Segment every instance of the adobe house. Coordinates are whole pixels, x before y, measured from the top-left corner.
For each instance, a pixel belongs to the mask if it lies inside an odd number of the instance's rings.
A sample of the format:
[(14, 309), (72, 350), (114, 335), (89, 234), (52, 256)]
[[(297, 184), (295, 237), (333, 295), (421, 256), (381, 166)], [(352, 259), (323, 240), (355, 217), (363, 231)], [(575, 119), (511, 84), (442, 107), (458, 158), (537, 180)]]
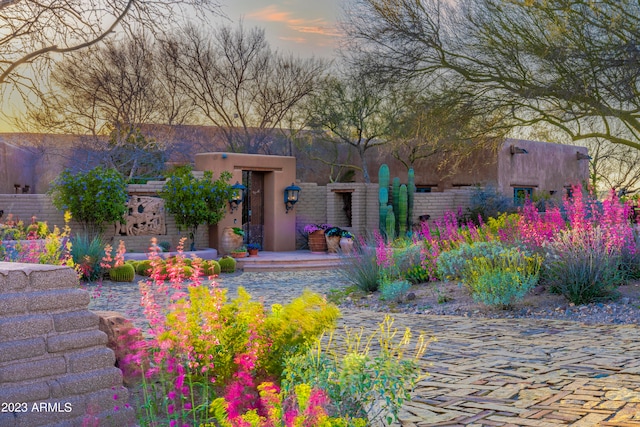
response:
[(203, 153), (195, 155), (195, 171), (211, 171), (214, 179), (218, 179), (222, 171), (229, 171), (233, 175), (230, 184), (238, 183), (246, 186), (245, 199), (236, 208), (233, 203), (228, 204), (226, 216), (218, 223), (209, 228), (209, 242), (214, 248), (219, 248), (225, 227), (240, 227), (247, 223), (245, 239), (248, 243), (260, 243), (265, 251), (295, 251), (296, 225), (296, 209), (287, 209), (285, 202), (285, 189), (296, 181), (296, 157), (215, 152), (216, 153)]
[[(554, 196), (558, 197), (566, 193), (571, 186), (587, 182), (589, 178), (589, 159), (587, 147), (544, 142), (512, 139), (506, 139), (494, 149), (477, 150), (454, 167), (446, 168), (439, 166), (442, 159), (435, 156), (414, 163), (415, 179), (418, 193), (442, 192), (452, 189), (478, 186), (493, 186), (500, 194), (517, 199), (522, 199), (524, 195), (541, 197)], [(381, 163), (388, 163), (391, 177), (397, 176), (406, 181), (406, 167), (394, 158), (378, 159), (372, 163), (372, 178), (377, 182), (377, 169)]]

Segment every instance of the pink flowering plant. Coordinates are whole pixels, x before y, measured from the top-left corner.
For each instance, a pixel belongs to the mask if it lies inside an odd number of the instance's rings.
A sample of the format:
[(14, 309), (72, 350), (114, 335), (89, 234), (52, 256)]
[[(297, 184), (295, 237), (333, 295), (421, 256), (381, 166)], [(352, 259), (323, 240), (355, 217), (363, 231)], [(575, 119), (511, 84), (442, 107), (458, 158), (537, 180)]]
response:
[[(65, 223), (62, 229), (55, 226), (51, 231), (45, 222), (39, 222), (33, 217), (30, 225), (25, 227), (23, 223), (9, 215), (4, 224), (0, 224), (0, 230), (6, 233), (0, 242), (0, 260), (8, 262), (37, 263), (43, 264), (66, 265), (73, 268), (74, 264), (71, 254), (72, 245), (70, 239), (71, 230), (69, 224), (72, 216), (66, 212), (64, 217)], [(7, 237), (11, 237), (25, 240), (3, 240)], [(11, 233), (7, 230), (16, 230), (20, 232)]]
[(184, 276), (185, 259), (181, 243), (174, 261), (166, 266), (159, 257), (154, 242), (149, 257), (153, 270), (149, 279), (140, 283), (142, 302), (149, 327), (146, 333), (150, 340), (130, 357), (133, 366), (145, 366), (142, 378), (146, 397), (145, 412), (141, 416), (146, 420), (158, 418), (166, 419), (179, 425), (196, 425), (213, 419), (214, 415), (209, 408), (216, 399), (223, 398), (227, 402), (224, 406), (225, 418), (234, 425), (244, 425), (240, 421), (248, 412), (267, 417), (269, 410), (265, 402), (268, 387), (262, 384), (279, 382), (285, 358), (310, 346), (323, 332), (334, 327), (340, 311), (321, 296), (306, 291), (286, 306), (275, 305), (267, 312), (262, 303), (253, 301), (246, 291), (239, 289), (237, 298), (229, 301), (225, 290), (212, 280), (201, 280), (199, 259), (191, 259), (192, 276)]
[[(351, 259), (346, 259), (343, 265), (344, 275), (361, 289), (370, 292), (378, 290), (383, 299), (390, 299), (381, 291), (391, 283), (399, 285), (403, 279), (415, 284), (431, 281), (437, 287), (437, 281), (462, 277), (473, 278), (475, 297), (480, 301), (506, 306), (523, 297), (526, 292), (539, 282), (546, 285), (553, 291), (562, 292), (569, 300), (585, 302), (611, 295), (616, 286), (629, 278), (640, 277), (640, 239), (633, 223), (631, 202), (621, 202), (613, 191), (602, 201), (598, 201), (577, 185), (571, 189), (572, 197), (565, 197), (559, 205), (547, 204), (546, 212), (539, 212), (535, 204), (529, 201), (515, 213), (503, 213), (493, 218), (471, 222), (458, 212), (446, 212), (442, 218), (429, 222), (422, 222), (410, 239), (385, 240), (375, 235), (367, 242), (360, 243), (360, 248), (373, 248), (373, 250), (356, 250)], [(491, 295), (496, 289), (501, 289), (501, 296)], [(572, 283), (573, 290), (566, 290), (565, 283)], [(356, 274), (366, 267), (369, 274)], [(447, 261), (439, 265), (439, 260), (444, 257)], [(581, 292), (588, 297), (578, 297)], [(604, 273), (606, 280), (600, 279)]]

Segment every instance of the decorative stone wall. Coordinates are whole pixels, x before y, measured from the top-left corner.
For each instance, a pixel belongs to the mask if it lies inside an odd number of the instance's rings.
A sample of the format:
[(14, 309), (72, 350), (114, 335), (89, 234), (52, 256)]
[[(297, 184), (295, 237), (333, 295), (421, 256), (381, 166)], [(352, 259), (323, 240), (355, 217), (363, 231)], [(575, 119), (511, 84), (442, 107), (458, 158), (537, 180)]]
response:
[[(0, 194), (0, 210), (4, 210), (4, 216), (0, 219), (0, 223), (10, 214), (28, 224), (32, 216), (36, 217), (38, 221), (45, 221), (51, 229), (55, 225), (61, 228), (64, 224), (64, 218), (63, 213), (59, 211), (52, 205), (51, 198), (45, 194)], [(145, 252), (149, 248), (151, 235), (121, 235), (122, 226), (107, 226), (103, 235), (116, 248), (120, 240), (124, 240), (127, 250)], [(171, 243), (171, 248), (175, 249), (180, 239), (188, 236), (188, 232), (178, 230), (172, 215), (164, 214), (164, 224), (158, 227), (162, 232), (157, 235), (158, 241), (166, 241)], [(128, 191), (132, 198), (139, 196), (155, 196), (163, 187), (165, 181), (152, 181), (147, 184), (128, 185)], [(198, 228), (196, 235), (196, 248), (210, 248), (206, 224)], [(82, 232), (82, 226), (73, 220), (70, 225), (73, 233)]]
[(122, 372), (114, 366), (114, 352), (106, 347), (107, 336), (98, 329), (98, 316), (87, 310), (90, 298), (88, 292), (78, 288), (76, 273), (68, 267), (0, 262), (0, 406), (0, 427), (35, 427), (44, 425), (67, 426), (97, 425), (120, 427), (135, 424), (133, 409), (126, 407), (128, 392), (122, 385)]

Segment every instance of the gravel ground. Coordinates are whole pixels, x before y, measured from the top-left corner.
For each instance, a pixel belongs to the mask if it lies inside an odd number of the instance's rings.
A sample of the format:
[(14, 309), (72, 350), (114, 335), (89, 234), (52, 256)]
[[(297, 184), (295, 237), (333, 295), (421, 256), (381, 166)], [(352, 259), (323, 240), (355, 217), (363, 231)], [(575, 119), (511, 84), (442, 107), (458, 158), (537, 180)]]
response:
[(589, 324), (640, 324), (640, 282), (636, 281), (627, 285), (618, 287), (619, 296), (614, 300), (600, 302), (577, 306), (569, 302), (563, 296), (550, 294), (547, 290), (541, 287), (536, 288), (520, 302), (507, 309), (491, 308), (474, 302), (466, 290), (453, 283), (444, 283), (440, 282), (423, 284), (413, 286), (402, 303), (388, 303), (380, 301), (375, 293), (371, 296), (354, 293), (346, 297), (342, 305), (343, 309), (350, 308), (415, 314), (442, 315), (488, 318), (525, 318), (548, 319), (576, 321)]
[[(251, 272), (223, 275), (216, 280), (219, 285), (228, 289), (230, 298), (235, 297), (238, 286), (243, 286), (252, 296), (268, 305), (275, 303), (286, 303), (301, 293), (304, 288), (323, 294), (340, 305), (342, 310), (364, 309), (383, 312), (491, 318), (535, 318), (577, 321), (585, 323), (624, 324), (640, 324), (640, 280), (618, 288), (620, 296), (615, 301), (606, 301), (580, 306), (574, 306), (559, 295), (553, 295), (542, 288), (537, 288), (522, 301), (507, 310), (490, 308), (474, 302), (465, 289), (453, 283), (438, 282), (415, 285), (409, 290), (409, 297), (400, 303), (380, 301), (377, 293), (366, 295), (353, 290), (337, 271), (319, 271), (255, 273)], [(84, 285), (93, 297), (89, 309), (116, 311), (131, 319), (139, 326), (145, 325), (137, 282), (133, 283), (118, 283), (107, 281)]]

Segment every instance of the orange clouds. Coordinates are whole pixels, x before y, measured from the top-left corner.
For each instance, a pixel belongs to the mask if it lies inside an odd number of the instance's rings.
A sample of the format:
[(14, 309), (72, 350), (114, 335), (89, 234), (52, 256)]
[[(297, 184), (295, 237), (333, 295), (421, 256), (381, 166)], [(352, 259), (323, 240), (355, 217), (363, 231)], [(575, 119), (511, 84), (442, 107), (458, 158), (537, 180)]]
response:
[[(329, 37), (336, 37), (340, 35), (332, 24), (321, 18), (310, 19), (295, 17), (292, 12), (280, 10), (277, 5), (271, 5), (247, 15), (247, 18), (265, 22), (272, 22), (285, 24), (291, 30), (299, 33), (312, 34)], [(295, 42), (302, 42), (303, 37), (297, 37)]]

